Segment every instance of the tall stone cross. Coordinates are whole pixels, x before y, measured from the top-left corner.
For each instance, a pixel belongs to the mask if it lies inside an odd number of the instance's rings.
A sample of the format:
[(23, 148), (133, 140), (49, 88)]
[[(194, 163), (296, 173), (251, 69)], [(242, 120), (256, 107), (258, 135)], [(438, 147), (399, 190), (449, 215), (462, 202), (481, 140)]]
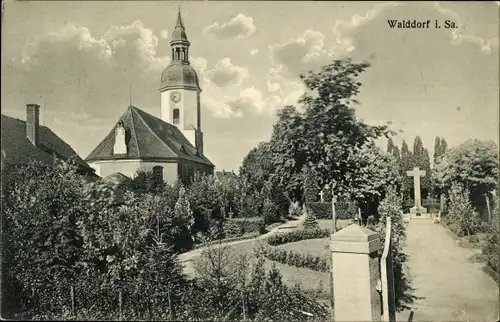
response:
[(320, 202), (324, 202), (324, 194), (322, 190), (319, 194), (320, 198)]
[(414, 195), (415, 205), (412, 212), (416, 212), (418, 213), (422, 212), (425, 213), (426, 209), (422, 207), (421, 202), (420, 178), (422, 176), (426, 176), (426, 171), (420, 170), (419, 167), (414, 167), (412, 171), (407, 171), (407, 175), (414, 178)]

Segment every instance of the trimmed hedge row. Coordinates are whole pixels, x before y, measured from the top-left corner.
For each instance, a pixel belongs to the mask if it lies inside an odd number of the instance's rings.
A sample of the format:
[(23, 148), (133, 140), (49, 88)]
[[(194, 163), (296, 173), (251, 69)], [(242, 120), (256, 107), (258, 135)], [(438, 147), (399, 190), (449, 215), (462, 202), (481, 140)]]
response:
[(265, 223), (263, 217), (253, 217), (249, 218), (229, 218), (227, 224), (229, 226), (233, 226), (234, 233), (229, 235), (244, 235), (242, 234), (257, 232), (261, 234), (265, 232)]
[[(358, 212), (357, 204), (353, 201), (347, 200), (343, 200), (335, 203), (336, 215), (336, 219), (350, 219), (355, 218)], [(331, 202), (314, 202), (312, 203), (307, 203), (306, 205), (307, 209), (315, 215), (319, 219), (332, 219), (332, 209)]]
[(314, 229), (310, 230), (296, 230), (286, 233), (273, 235), (266, 239), (268, 244), (271, 246), (276, 246), (288, 243), (295, 242), (303, 240), (310, 239), (329, 237), (331, 235), (331, 231), (328, 229)]
[(310, 254), (303, 254), (299, 253), (275, 248), (270, 246), (263, 247), (263, 253), (266, 258), (273, 261), (292, 266), (306, 268), (316, 271), (323, 272), (329, 272), (329, 261), (322, 257), (318, 256), (314, 256)]
[(255, 232), (247, 234), (244, 235), (226, 238), (211, 241), (206, 243), (200, 244), (194, 246), (194, 249), (198, 249), (204, 247), (213, 245), (221, 243), (225, 243), (243, 240), (255, 238), (261, 235), (259, 232)]

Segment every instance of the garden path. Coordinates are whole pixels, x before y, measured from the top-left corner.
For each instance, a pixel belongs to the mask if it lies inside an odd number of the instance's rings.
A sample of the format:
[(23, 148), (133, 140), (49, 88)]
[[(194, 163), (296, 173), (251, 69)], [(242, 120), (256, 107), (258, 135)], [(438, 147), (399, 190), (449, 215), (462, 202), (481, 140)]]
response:
[(257, 237), (248, 239), (242, 240), (233, 241), (220, 244), (216, 244), (205, 247), (198, 248), (185, 253), (180, 254), (178, 257), (179, 260), (184, 269), (184, 273), (185, 273), (191, 276), (194, 270), (193, 264), (193, 260), (199, 256), (200, 256), (203, 251), (210, 248), (214, 248), (222, 246), (228, 246), (260, 240), (262, 240), (275, 234), (279, 231), (282, 232), (291, 230), (295, 229), (303, 223), (305, 219), (305, 215), (302, 215), (296, 219), (288, 221), (280, 225), (273, 228), (268, 232)]
[[(460, 247), (446, 228), (439, 224), (434, 224), (431, 219), (412, 219), (407, 228), (407, 240), (405, 251), (409, 256), (408, 267), (412, 285), (415, 289), (414, 295), (420, 298), (412, 305), (413, 321), (498, 321), (499, 302), (498, 286), (490, 276), (483, 272), (482, 267), (484, 265), (470, 260), (479, 251)], [(411, 310), (401, 313), (398, 317), (397, 321), (409, 321)]]

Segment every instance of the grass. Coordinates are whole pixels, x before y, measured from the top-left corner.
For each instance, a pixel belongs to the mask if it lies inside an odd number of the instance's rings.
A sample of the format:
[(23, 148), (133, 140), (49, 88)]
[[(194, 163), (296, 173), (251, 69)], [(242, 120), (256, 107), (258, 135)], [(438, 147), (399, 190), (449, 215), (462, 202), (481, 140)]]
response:
[[(297, 284), (304, 290), (320, 300), (328, 300), (330, 292), (330, 273), (314, 271), (306, 268), (301, 268), (275, 262), (266, 259), (266, 266), (269, 270), (274, 263), (283, 276), (283, 281), (290, 286)], [(288, 250), (292, 250), (296, 252), (310, 253), (316, 256), (331, 256), (328, 248), (329, 244), (329, 238), (320, 238), (300, 241), (277, 246)], [(254, 249), (266, 240), (252, 240), (250, 241), (228, 246), (226, 246), (228, 250), (234, 257), (245, 254), (254, 259)], [(332, 220), (318, 220), (318, 224), (320, 228), (332, 228)], [(338, 220), (337, 225), (340, 230), (353, 222), (350, 220)]]

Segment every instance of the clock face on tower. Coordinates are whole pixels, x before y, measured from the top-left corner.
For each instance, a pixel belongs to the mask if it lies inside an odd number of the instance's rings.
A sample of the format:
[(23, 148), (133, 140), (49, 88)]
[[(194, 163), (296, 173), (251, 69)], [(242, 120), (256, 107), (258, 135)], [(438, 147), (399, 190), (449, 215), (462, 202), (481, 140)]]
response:
[(182, 96), (180, 92), (175, 91), (171, 93), (170, 97), (172, 102), (177, 103), (179, 103), (181, 100)]

